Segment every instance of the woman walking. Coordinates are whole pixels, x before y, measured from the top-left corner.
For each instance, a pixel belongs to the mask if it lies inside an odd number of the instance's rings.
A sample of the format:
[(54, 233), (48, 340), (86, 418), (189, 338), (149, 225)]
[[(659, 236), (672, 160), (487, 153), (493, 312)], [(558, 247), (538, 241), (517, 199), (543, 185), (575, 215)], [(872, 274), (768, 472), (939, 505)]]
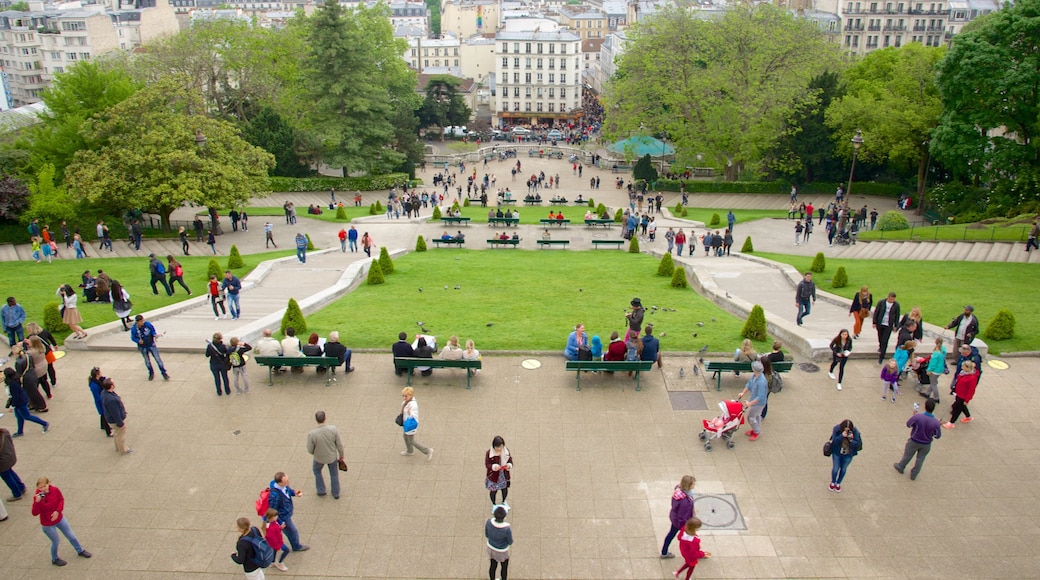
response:
[(183, 280), (184, 271), (182, 266), (171, 254), (166, 257), (168, 262), (167, 271), (169, 274), (169, 286), (173, 291), (175, 282), (179, 283), (183, 289), (184, 289), (190, 297), (192, 293)]
[(129, 331), (133, 323), (130, 317), (132, 309), (132, 303), (130, 299), (130, 295), (117, 280), (113, 280), (110, 292), (110, 297), (115, 314), (119, 317), (125, 331)]
[(501, 563), (501, 580), (508, 580), (509, 549), (513, 542), (510, 524), (503, 521), (507, 514), (506, 507), (499, 506), (494, 509), (493, 518), (486, 521), (485, 528), (485, 534), (490, 561), (489, 572), (489, 580), (495, 580), (497, 567)]
[(182, 247), (182, 251), (185, 256), (189, 256), (190, 243), (189, 244), (186, 230), (184, 226), (179, 226), (178, 233), (179, 237)]
[(12, 357), (15, 361), (13, 370), (21, 387), (28, 399), (28, 409), (40, 412), (48, 412), (47, 400), (39, 391), (38, 381), (32, 360), (30, 355), (24, 351), (24, 343), (15, 343), (12, 347)]
[(366, 254), (366, 256), (371, 257), (371, 252), (374, 242), (372, 238), (367, 231), (362, 235), (362, 243), (363, 249)]
[(222, 334), (218, 332), (213, 335), (212, 341), (208, 341), (207, 347), (205, 355), (209, 360), (209, 366), (214, 378), (217, 395), (221, 396), (221, 384), (223, 381), (224, 391), (225, 394), (230, 395), (230, 384), (228, 374), (230, 366), (227, 347), (222, 343)]
[(945, 428), (950, 429), (954, 428), (954, 424), (960, 416), (962, 412), (966, 416), (961, 420), (964, 424), (973, 421), (973, 419), (967, 405), (973, 398), (978, 382), (981, 373), (976, 369), (974, 361), (966, 361), (962, 363), (961, 371), (957, 377), (954, 388), (956, 397), (951, 409), (951, 417), (949, 421), (942, 426)]
[(502, 491), (502, 504), (508, 507), (507, 498), (511, 481), (512, 456), (505, 446), (504, 439), (500, 436), (494, 436), (491, 447), (487, 452), (485, 457), (486, 475), (485, 487), (489, 490), (492, 506), (497, 505), (497, 497), (498, 491)]
[(99, 367), (94, 367), (91, 371), (88, 380), (88, 386), (91, 392), (96, 409), (100, 416), (100, 428), (105, 431), (107, 437), (112, 437), (112, 430), (105, 418), (101, 397), (101, 392), (105, 390), (102, 384), (105, 377), (101, 376), (101, 371)]
[(860, 433), (851, 420), (846, 419), (834, 427), (832, 431), (831, 442), (832, 474), (829, 490), (840, 493), (843, 480), (847, 472), (848, 467), (854, 456), (863, 448)]
[(66, 284), (59, 287), (56, 293), (62, 298), (64, 306), (62, 317), (63, 322), (69, 326), (73, 330), (74, 334), (72, 338), (79, 339), (87, 338), (88, 334), (78, 325), (82, 322), (82, 318), (77, 307), (78, 295), (70, 285)]
[(942, 336), (935, 339), (935, 344), (926, 370), (930, 380), (927, 392), (923, 397), (935, 399), (938, 403), (939, 399), (938, 381), (940, 375), (945, 374), (947, 366), (946, 361), (947, 352), (943, 342)]
[(252, 527), (249, 518), (238, 518), (236, 524), (240, 535), (236, 544), (236, 552), (231, 554), (232, 561), (242, 566), (247, 580), (265, 580), (264, 569), (260, 567), (254, 562), (255, 550), (252, 542), (250, 536), (256, 539), (263, 539), (263, 536), (258, 529)]
[(47, 330), (41, 327), (36, 322), (30, 322), (26, 324), (25, 328), (27, 339), (37, 335), (43, 342), (46, 347), (47, 372), (51, 386), (57, 386), (56, 371), (53, 364), (56, 359), (55, 350), (58, 344), (54, 336)]
[(691, 493), (695, 485), (695, 478), (691, 475), (684, 475), (679, 484), (675, 488), (671, 500), (671, 508), (669, 516), (671, 527), (666, 537), (660, 553), (660, 559), (670, 559), (676, 556), (668, 550), (672, 541), (681, 529), (683, 529), (687, 522), (694, 514), (694, 507)]
[[(220, 284), (217, 279), (217, 276), (211, 274), (209, 278), (208, 289), (208, 293), (215, 318), (213, 319), (218, 320), (222, 317), (227, 318), (228, 315), (225, 306), (225, 301), (220, 291)], [(221, 311), (218, 314), (218, 305)]]
[(402, 396), (404, 400), (402, 405), (403, 435), (406, 447), (406, 450), (401, 452), (401, 455), (410, 456), (414, 454), (413, 448), (417, 449), (427, 456), (427, 462), (432, 459), (433, 449), (423, 445), (415, 440), (415, 436), (418, 426), (418, 407), (417, 403), (414, 399), (414, 390), (410, 387), (405, 387), (402, 391)]
[(78, 556), (90, 559), (93, 555), (82, 547), (63, 514), (64, 504), (64, 498), (59, 488), (50, 484), (50, 480), (46, 477), (40, 477), (37, 482), (37, 488), (33, 498), (32, 515), (39, 517), (43, 532), (51, 541), (51, 554), (52, 564), (59, 566), (64, 566), (68, 563), (59, 557), (58, 550), (60, 539), (58, 533), (61, 532), (72, 545)]
[(853, 338), (858, 339), (862, 330), (864, 320), (870, 317), (873, 304), (873, 299), (868, 287), (865, 284), (853, 298), (849, 313), (854, 319)]
[(39, 386), (42, 387), (48, 400), (53, 398), (48, 377), (48, 363), (46, 355), (49, 349), (38, 336), (34, 336), (27, 339), (28, 345), (27, 352), (32, 359), (33, 369), (37, 377)]
[(830, 346), (832, 353), (832, 361), (829, 371), (829, 378), (835, 379), (834, 370), (837, 365), (839, 369), (837, 379), (837, 390), (842, 390), (842, 384), (845, 367), (852, 350), (852, 340), (847, 329), (841, 329), (838, 335), (831, 341)]
[(49, 423), (31, 414), (29, 408), (29, 404), (30, 400), (15, 370), (7, 367), (4, 371), (4, 379), (10, 394), (10, 405), (13, 409), (16, 419), (17, 431), (11, 437), (21, 437), (24, 433), (24, 425), (25, 421), (30, 421), (41, 425), (45, 434), (49, 427)]

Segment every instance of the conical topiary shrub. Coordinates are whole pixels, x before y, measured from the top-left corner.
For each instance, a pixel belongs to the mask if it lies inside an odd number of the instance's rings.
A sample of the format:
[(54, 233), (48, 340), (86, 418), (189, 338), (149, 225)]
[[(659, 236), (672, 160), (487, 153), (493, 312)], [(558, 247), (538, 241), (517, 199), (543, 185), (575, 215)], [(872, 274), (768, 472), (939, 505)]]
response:
[(597, 217), (602, 216), (607, 213), (607, 209), (605, 205), (603, 203), (599, 203), (596, 207), (596, 211)]
[(370, 205), (369, 210), (369, 214), (372, 215), (378, 215), (382, 213), (377, 207), (375, 203), (371, 204)]
[(716, 226), (720, 225), (721, 221), (721, 219), (718, 213), (713, 213), (709, 223), (708, 225), (711, 226)]
[(69, 326), (63, 322), (57, 302), (50, 302), (44, 305), (43, 315), (44, 327), (48, 330), (55, 334), (67, 332), (71, 330)]
[(214, 276), (219, 280), (223, 277), (223, 271), (215, 258), (210, 258), (207, 268), (207, 278)]
[(767, 332), (766, 321), (763, 308), (759, 305), (755, 305), (752, 309), (741, 332), (741, 336), (756, 341), (764, 341), (767, 337)]
[(382, 214), (385, 210), (384, 206), (383, 206), (379, 200), (376, 200), (375, 205), (377, 213), (378, 214)]
[(688, 286), (685, 269), (683, 266), (677, 266), (673, 273), (671, 281), (671, 286), (677, 288), (687, 288)]
[(683, 208), (682, 203), (678, 202), (675, 207), (673, 213), (676, 217), (677, 216), (681, 215)]
[(344, 206), (341, 205), (337, 207), (336, 216), (335, 216), (337, 220), (344, 220), (348, 219), (347, 213)]
[(595, 200), (591, 198), (588, 200), (588, 204), (587, 204), (589, 208), (595, 208), (596, 206)]
[(236, 245), (232, 245), (229, 252), (229, 256), (227, 265), (227, 269), (230, 270), (238, 269), (244, 267), (244, 262), (240, 253)]
[(304, 336), (307, 330), (306, 322), (302, 311), (294, 298), (290, 298), (281, 322), (280, 332), (284, 337), (286, 328), (292, 327), (297, 337)]
[(844, 266), (840, 266), (837, 270), (832, 280), (832, 288), (842, 288), (848, 285), (848, 281), (847, 274)]
[(992, 321), (987, 326), (983, 333), (984, 337), (989, 340), (1006, 340), (1014, 338), (1015, 316), (1007, 309), (1002, 307), (997, 313)]
[(382, 246), (380, 249), (380, 254), (378, 260), (381, 269), (384, 275), (388, 275), (394, 272), (394, 266), (386, 246)]
[(378, 260), (372, 260), (370, 266), (367, 278), (367, 285), (373, 285), (382, 284), (386, 282)]
[(423, 252), (427, 251), (427, 246), (425, 241), (422, 235), (419, 235), (416, 242), (415, 251), (418, 252)]
[(463, 201), (463, 206), (465, 207), (469, 207), (471, 204), (470, 200), (471, 199), (467, 198)]
[(752, 240), (750, 236), (747, 236), (741, 250), (742, 253), (753, 253), (754, 250)]
[(688, 209), (684, 207), (682, 210), (681, 215), (681, 217), (688, 217)]
[(316, 249), (311, 239), (309, 234), (305, 234), (306, 240), (307, 240), (307, 244), (306, 248), (308, 251), (312, 251)]
[(440, 210), (439, 206), (435, 206), (432, 213), (432, 219), (434, 220), (438, 220), (442, 219), (442, 214)]
[(632, 235), (629, 245), (628, 252), (631, 253), (636, 253), (636, 254), (640, 253), (640, 249), (637, 235)]
[(660, 276), (665, 276), (669, 277), (673, 275), (675, 268), (674, 261), (670, 253), (665, 253), (660, 260), (657, 275)]
[(824, 271), (826, 267), (825, 264), (825, 258), (823, 252), (818, 252), (815, 257), (809, 269), (813, 272), (819, 273)]
[(615, 214), (614, 218), (614, 222), (617, 223), (621, 223), (623, 219), (623, 210), (620, 208), (618, 208)]

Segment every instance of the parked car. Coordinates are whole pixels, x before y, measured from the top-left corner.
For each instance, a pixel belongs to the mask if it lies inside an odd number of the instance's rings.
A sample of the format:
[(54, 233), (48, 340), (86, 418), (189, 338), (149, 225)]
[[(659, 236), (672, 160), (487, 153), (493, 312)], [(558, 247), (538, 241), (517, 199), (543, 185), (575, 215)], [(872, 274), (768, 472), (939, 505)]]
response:
[(451, 137), (464, 137), (469, 135), (469, 132), (466, 126), (449, 126), (444, 129), (444, 135)]
[(563, 133), (557, 129), (553, 129), (548, 131), (547, 135), (547, 139), (552, 140), (558, 140), (563, 138)]
[(521, 127), (517, 126), (512, 129), (511, 132), (514, 135), (528, 135), (532, 133), (532, 131), (528, 129)]

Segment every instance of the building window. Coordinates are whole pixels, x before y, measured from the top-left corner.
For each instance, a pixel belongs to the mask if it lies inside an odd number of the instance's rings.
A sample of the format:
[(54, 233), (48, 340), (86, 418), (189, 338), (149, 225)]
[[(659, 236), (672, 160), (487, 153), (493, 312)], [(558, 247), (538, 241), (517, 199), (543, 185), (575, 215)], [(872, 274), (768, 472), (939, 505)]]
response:
[(526, 58), (525, 61), (525, 68), (530, 69), (532, 65), (532, 59), (530, 58)]
[(553, 73), (549, 73), (548, 76), (548, 82), (551, 84), (555, 82), (555, 76)]
[(70, 60), (77, 60), (77, 56), (76, 53), (72, 52), (69, 52), (67, 55), (67, 59)]
[(542, 58), (538, 58), (536, 64), (537, 69), (541, 70), (543, 67), (543, 60)]
[(79, 21), (73, 21), (69, 22), (62, 22), (62, 31), (82, 31), (86, 30), (85, 22)]
[(561, 44), (561, 54), (567, 54), (566, 45), (567, 44)]
[(513, 111), (515, 112), (519, 112), (520, 110), (520, 103), (518, 102), (514, 102), (514, 106)]
[(530, 54), (532, 51), (532, 43), (525, 43), (525, 53), (526, 53)]
[(520, 91), (519, 87), (514, 87), (513, 90), (513, 95), (515, 98), (519, 98), (520, 96)]
[(551, 103), (551, 101), (548, 105), (548, 112), (552, 113), (555, 109), (555, 103)]
[(515, 83), (519, 83), (520, 81), (520, 74), (518, 73), (514, 73), (513, 78), (513, 82)]
[(503, 57), (502, 60), (502, 68), (508, 68), (508, 64), (509, 60), (508, 57)]
[(542, 84), (543, 82), (543, 74), (541, 73), (537, 73), (536, 77), (536, 81), (538, 84)]
[(530, 98), (532, 94), (531, 91), (531, 87), (525, 87), (525, 98)]
[(519, 57), (515, 57), (513, 60), (514, 64), (514, 68), (519, 68), (520, 66), (520, 59)]
[(527, 84), (529, 84), (533, 81), (531, 80), (532, 76), (531, 73), (525, 73), (525, 83)]
[(567, 68), (566, 63), (566, 59), (561, 59), (560, 68), (561, 70), (565, 70)]
[(551, 87), (548, 90), (548, 97), (551, 99), (555, 97), (555, 89)]
[(508, 43), (504, 42), (502, 46), (502, 52), (505, 54), (509, 52), (508, 47)]
[(561, 86), (560, 91), (560, 97), (561, 99), (565, 99), (566, 97), (566, 88), (562, 88)]
[(549, 54), (555, 54), (555, 44), (553, 43), (549, 43), (548, 47), (549, 49)]
[(555, 59), (551, 58), (549, 59), (548, 60), (548, 66), (549, 70), (554, 70), (555, 68)]
[(542, 102), (538, 102), (537, 104), (536, 102), (536, 111), (538, 112), (542, 112), (543, 110), (543, 104)]
[(537, 43), (537, 52), (538, 54), (542, 54), (543, 52), (543, 43)]
[(525, 112), (531, 112), (532, 108), (531, 109), (531, 104), (530, 102), (526, 102), (525, 105), (525, 109), (524, 107)]
[(567, 83), (565, 74), (561, 74), (560, 77), (560, 82), (561, 84), (565, 84)]

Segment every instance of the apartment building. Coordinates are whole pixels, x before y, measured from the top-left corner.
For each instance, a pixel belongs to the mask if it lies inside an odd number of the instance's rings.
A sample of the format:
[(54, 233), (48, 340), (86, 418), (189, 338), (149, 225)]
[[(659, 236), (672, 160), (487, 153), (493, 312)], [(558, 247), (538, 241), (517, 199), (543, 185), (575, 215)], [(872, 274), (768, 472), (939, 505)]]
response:
[(574, 32), (567, 30), (542, 31), (539, 27), (532, 30), (502, 30), (496, 36), (496, 90), (495, 115), (500, 126), (551, 126), (573, 120), (580, 111), (581, 103), (582, 71), (581, 38)]
[(450, 32), (463, 39), (476, 35), (494, 34), (501, 22), (502, 7), (498, 0), (447, 0), (442, 3), (441, 26), (441, 33)]
[(847, 51), (856, 54), (864, 54), (873, 50), (889, 47), (898, 47), (910, 42), (936, 47), (949, 44), (954, 36), (969, 22), (980, 16), (999, 10), (998, 0), (950, 0), (946, 1), (886, 0), (877, 1), (871, 0), (826, 0), (839, 11), (842, 22), (841, 46)]
[(609, 32), (607, 15), (600, 10), (584, 6), (567, 6), (559, 9), (559, 23), (563, 26), (570, 28), (584, 40), (591, 39), (603, 39)]

